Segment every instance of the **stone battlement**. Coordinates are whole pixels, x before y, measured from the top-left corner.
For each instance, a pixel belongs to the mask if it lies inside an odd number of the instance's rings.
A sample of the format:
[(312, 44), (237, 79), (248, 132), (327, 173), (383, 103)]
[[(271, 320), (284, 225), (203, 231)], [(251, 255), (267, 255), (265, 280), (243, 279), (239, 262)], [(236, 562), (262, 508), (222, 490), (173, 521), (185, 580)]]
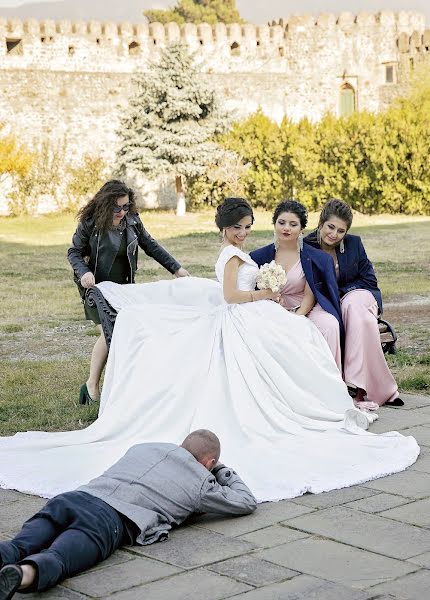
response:
[(4, 19), (0, 17), (0, 32), (7, 35), (18, 36), (42, 36), (73, 35), (89, 39), (94, 36), (128, 41), (131, 37), (150, 38), (162, 41), (172, 42), (194, 38), (198, 41), (215, 43), (222, 40), (233, 40), (237, 41), (250, 39), (265, 40), (277, 38), (281, 31), (286, 34), (304, 28), (314, 29), (315, 27), (324, 29), (328, 27), (342, 31), (353, 27), (357, 30), (361, 28), (391, 26), (395, 24), (399, 31), (415, 29), (420, 30), (425, 28), (425, 18), (421, 13), (409, 11), (392, 12), (383, 11), (376, 13), (362, 12), (355, 15), (346, 11), (339, 14), (323, 13), (317, 16), (309, 15), (294, 15), (274, 21), (270, 25), (230, 24), (219, 23), (214, 25), (203, 23), (197, 25), (190, 23), (179, 25), (173, 22), (164, 25), (159, 23), (139, 24), (91, 21), (90, 22), (65, 20), (58, 21), (29, 19), (24, 21), (20, 19)]
[[(86, 22), (2, 19), (0, 11), (0, 122), (30, 148), (39, 148), (40, 140), (48, 140), (50, 145), (67, 146), (69, 161), (79, 164), (85, 153), (103, 157), (109, 165), (114, 165), (118, 129), (130, 98), (135, 91), (134, 72), (147, 72), (151, 62), (156, 62), (161, 49), (174, 42), (182, 42), (193, 52), (202, 78), (217, 90), (223, 104), (236, 120), (259, 110), (278, 122), (286, 116), (296, 121), (303, 118), (318, 120), (327, 112), (344, 116), (358, 110), (377, 112), (386, 108), (407, 90), (412, 73), (430, 66), (430, 30), (425, 30), (425, 16), (414, 12), (400, 12), (322, 14), (318, 16), (291, 16), (268, 25), (234, 24), (146, 24)], [(160, 197), (150, 203), (163, 202)]]
[(403, 54), (405, 53), (414, 54), (419, 53), (424, 54), (430, 52), (430, 29), (426, 29), (425, 31), (414, 31), (410, 36), (405, 33), (400, 33), (398, 40), (398, 44), (399, 52)]
[[(0, 19), (0, 57), (2, 61), (1, 69), (40, 69), (91, 72), (131, 72), (138, 67), (144, 68), (148, 62), (157, 57), (160, 48), (175, 42), (182, 42), (198, 55), (199, 62), (206, 62), (208, 69), (232, 70), (231, 63), (237, 69), (241, 63), (245, 70), (259, 69), (259, 62), (275, 61), (279, 64), (291, 59), (301, 44), (303, 53), (319, 51), (323, 46), (329, 48), (334, 40), (379, 38), (379, 44), (384, 45), (384, 37), (388, 37), (389, 43), (401, 36), (402, 49), (412, 36), (423, 36), (425, 24), (424, 16), (415, 12), (384, 12), (375, 13), (351, 13), (291, 16), (268, 25), (257, 26), (250, 24), (185, 24), (167, 23), (138, 24), (90, 21), (71, 21)], [(274, 66), (269, 70), (276, 71), (279, 67)]]

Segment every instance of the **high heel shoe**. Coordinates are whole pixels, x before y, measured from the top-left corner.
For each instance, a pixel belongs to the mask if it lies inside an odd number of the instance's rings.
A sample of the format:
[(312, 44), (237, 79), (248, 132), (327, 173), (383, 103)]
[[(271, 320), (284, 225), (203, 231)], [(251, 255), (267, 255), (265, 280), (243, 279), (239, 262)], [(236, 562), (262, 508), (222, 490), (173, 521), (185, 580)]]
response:
[(94, 401), (91, 397), (88, 391), (87, 384), (85, 383), (81, 386), (80, 390), (79, 399), (79, 404), (82, 405), (89, 405), (94, 403)]
[(385, 403), (384, 406), (389, 407), (399, 407), (404, 406), (404, 401), (399, 397), (398, 397), (394, 399)]

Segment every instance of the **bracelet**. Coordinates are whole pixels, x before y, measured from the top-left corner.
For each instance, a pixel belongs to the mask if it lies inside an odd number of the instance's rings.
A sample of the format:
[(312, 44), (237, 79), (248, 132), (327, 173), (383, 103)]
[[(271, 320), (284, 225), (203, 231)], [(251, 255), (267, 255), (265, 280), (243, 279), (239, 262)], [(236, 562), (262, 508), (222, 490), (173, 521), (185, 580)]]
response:
[(254, 298), (252, 290), (251, 292), (250, 290), (251, 302), (254, 302)]

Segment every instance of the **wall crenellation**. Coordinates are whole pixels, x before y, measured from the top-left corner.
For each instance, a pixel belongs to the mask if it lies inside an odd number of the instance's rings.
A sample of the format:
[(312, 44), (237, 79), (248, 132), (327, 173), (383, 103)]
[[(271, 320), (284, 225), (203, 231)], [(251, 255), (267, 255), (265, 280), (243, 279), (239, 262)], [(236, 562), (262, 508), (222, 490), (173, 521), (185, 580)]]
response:
[(410, 36), (404, 33), (400, 33), (398, 40), (398, 47), (400, 53), (417, 54), (424, 54), (430, 52), (430, 29), (427, 29), (423, 31), (413, 31)]
[(286, 28), (297, 26), (316, 27), (331, 27), (340, 29), (354, 25), (358, 28), (395, 23), (398, 25), (399, 29), (424, 28), (425, 24), (425, 19), (422, 14), (412, 11), (381, 11), (377, 13), (363, 11), (356, 14), (349, 12), (342, 12), (338, 14), (330, 13), (322, 13), (316, 16), (312, 15), (295, 15), (280, 19), (277, 21), (273, 20), (270, 25), (280, 25)]
[(0, 19), (0, 121), (32, 148), (45, 138), (54, 143), (66, 141), (70, 160), (79, 162), (84, 153), (103, 156), (110, 165), (114, 161), (118, 128), (129, 98), (135, 90), (133, 72), (147, 72), (150, 62), (157, 60), (161, 49), (174, 42), (183, 42), (193, 52), (203, 79), (217, 90), (226, 108), (237, 118), (242, 118), (258, 109), (279, 122), (282, 118), (319, 120), (325, 113), (345, 115), (357, 110), (376, 112), (386, 108), (407, 89), (412, 73), (422, 66), (430, 69), (430, 30), (425, 28), (425, 18), (421, 13), (384, 11), (377, 13), (351, 13), (289, 16), (266, 25), (240, 24), (176, 24), (51, 20)]
[(33, 46), (37, 48), (37, 39), (53, 42), (62, 40), (76, 44), (80, 42), (99, 44), (108, 42), (114, 45), (136, 43), (148, 48), (155, 54), (158, 46), (180, 41), (184, 41), (194, 49), (201, 47), (204, 53), (205, 46), (229, 46), (233, 43), (240, 45), (246, 44), (248, 52), (254, 42), (256, 53), (261, 45), (265, 45), (269, 51), (274, 50), (277, 45), (297, 34), (305, 34), (317, 36), (330, 30), (334, 36), (338, 33), (366, 34), (376, 29), (383, 31), (388, 27), (394, 29), (399, 33), (424, 30), (425, 24), (423, 14), (405, 11), (396, 13), (387, 11), (376, 13), (363, 12), (356, 15), (344, 11), (338, 15), (326, 13), (317, 16), (307, 15), (294, 15), (275, 21), (271, 25), (233, 24), (228, 25), (221, 23), (211, 25), (204, 23), (198, 25), (189, 23), (180, 26), (174, 22), (164, 25), (159, 23), (139, 24), (90, 21), (88, 22), (64, 20), (60, 21), (46, 20), (39, 21), (32, 19), (25, 21), (18, 19), (0, 19), (0, 37), (19, 39), (25, 42), (29, 49)]

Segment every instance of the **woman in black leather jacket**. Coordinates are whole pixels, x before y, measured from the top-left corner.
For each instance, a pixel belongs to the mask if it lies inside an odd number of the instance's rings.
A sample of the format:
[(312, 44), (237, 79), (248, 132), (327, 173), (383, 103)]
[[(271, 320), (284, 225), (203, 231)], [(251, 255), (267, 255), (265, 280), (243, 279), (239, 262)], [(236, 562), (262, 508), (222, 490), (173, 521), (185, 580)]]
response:
[(79, 223), (72, 240), (72, 245), (68, 251), (68, 259), (73, 268), (76, 282), (83, 298), (86, 318), (92, 320), (99, 326), (100, 335), (93, 348), (88, 380), (81, 387), (79, 400), (80, 404), (88, 404), (99, 399), (99, 383), (102, 371), (106, 362), (108, 351), (97, 310), (88, 306), (85, 302), (85, 290), (102, 281), (112, 281), (120, 284), (133, 283), (137, 265), (138, 247), (177, 277), (190, 275), (145, 229), (137, 213), (134, 191), (119, 180), (113, 180), (104, 184), (92, 199), (78, 213)]

